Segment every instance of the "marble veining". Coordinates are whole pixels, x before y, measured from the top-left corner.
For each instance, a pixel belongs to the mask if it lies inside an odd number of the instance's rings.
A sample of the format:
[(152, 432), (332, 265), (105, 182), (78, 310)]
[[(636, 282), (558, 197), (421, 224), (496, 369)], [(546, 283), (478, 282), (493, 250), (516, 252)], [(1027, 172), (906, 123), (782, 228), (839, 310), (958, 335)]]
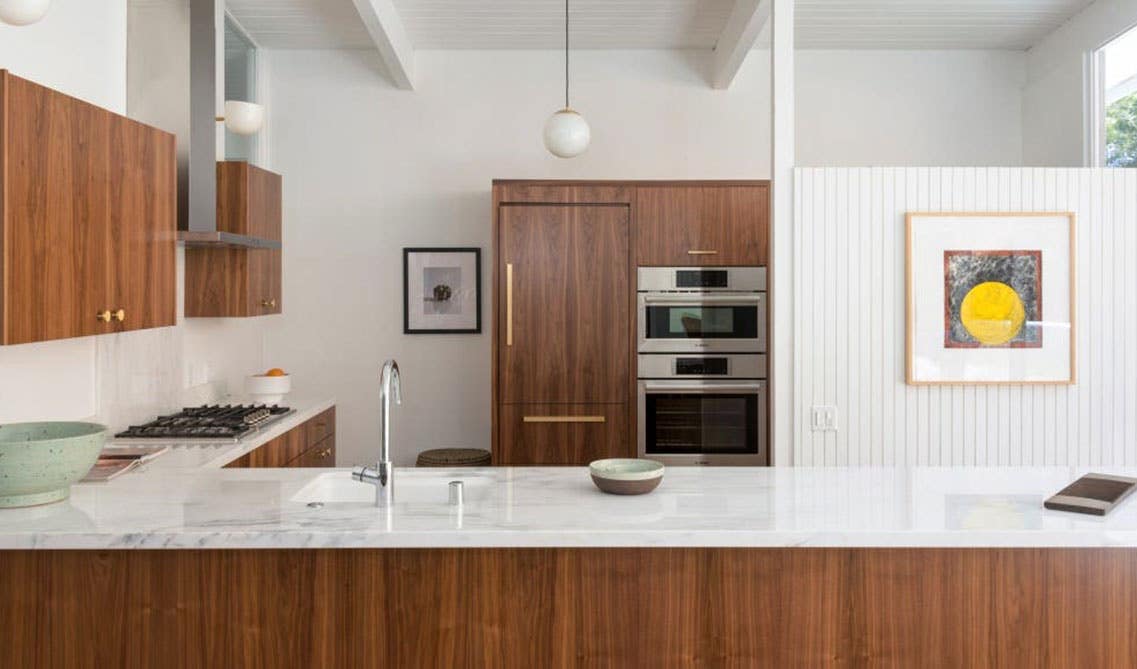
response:
[[(362, 501), (329, 502), (315, 509), (305, 503), (328, 486), (354, 486), (347, 469), (219, 469), (207, 467), (149, 467), (107, 483), (75, 485), (69, 501), (30, 509), (0, 511), (0, 549), (507, 547), (740, 546), (758, 547), (895, 546), (945, 546), (982, 547), (1137, 546), (1137, 503), (1127, 502), (1103, 519), (1044, 510), (1041, 501), (1086, 470), (1067, 468), (669, 468), (660, 487), (648, 496), (628, 497), (604, 495), (591, 484), (586, 468), (397, 469), (395, 507), (383, 512)], [(461, 510), (447, 505), (447, 482), (460, 479), (470, 482), (471, 493)], [(1137, 470), (1110, 470), (1120, 474), (1137, 475)]]

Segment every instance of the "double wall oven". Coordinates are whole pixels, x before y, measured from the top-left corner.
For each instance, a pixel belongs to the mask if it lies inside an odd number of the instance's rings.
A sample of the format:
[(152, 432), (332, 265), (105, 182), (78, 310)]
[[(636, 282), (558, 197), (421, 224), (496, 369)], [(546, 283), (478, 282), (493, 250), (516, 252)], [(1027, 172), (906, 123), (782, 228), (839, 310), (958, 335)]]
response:
[(767, 318), (766, 269), (762, 267), (650, 267), (638, 269), (638, 455), (677, 465), (767, 465)]

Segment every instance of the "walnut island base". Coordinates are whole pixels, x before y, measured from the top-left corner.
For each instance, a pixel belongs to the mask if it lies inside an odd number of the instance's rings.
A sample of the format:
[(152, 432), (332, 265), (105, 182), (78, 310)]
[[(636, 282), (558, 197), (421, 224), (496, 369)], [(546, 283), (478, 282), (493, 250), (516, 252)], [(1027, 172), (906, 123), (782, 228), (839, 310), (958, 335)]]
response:
[(0, 552), (0, 641), (6, 667), (696, 667), (878, 666), (1013, 667), (1117, 667), (1137, 665), (1137, 550), (1118, 548), (444, 548), (436, 549), (18, 550)]

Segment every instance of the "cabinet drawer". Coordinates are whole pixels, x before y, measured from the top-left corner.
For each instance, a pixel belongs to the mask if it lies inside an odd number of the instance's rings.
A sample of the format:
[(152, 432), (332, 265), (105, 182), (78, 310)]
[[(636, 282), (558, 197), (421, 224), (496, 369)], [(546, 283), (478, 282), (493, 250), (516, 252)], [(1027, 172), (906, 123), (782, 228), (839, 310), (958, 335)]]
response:
[(494, 462), (498, 465), (584, 465), (595, 459), (618, 457), (634, 457), (634, 447), (629, 438), (628, 425), (629, 404), (503, 404), (498, 407), (501, 427), (499, 447), (494, 454)]
[(335, 466), (335, 439), (334, 435), (330, 435), (326, 439), (312, 447), (290, 462), (285, 466), (292, 467), (330, 468)]
[(318, 444), (331, 435), (335, 433), (335, 422), (336, 418), (335, 407), (332, 407), (316, 416), (305, 423), (307, 431), (307, 440), (309, 444)]
[(240, 467), (263, 468), (282, 467), (306, 451), (308, 446), (306, 426), (302, 424), (279, 436), (269, 441), (242, 457), (230, 463), (225, 467)]

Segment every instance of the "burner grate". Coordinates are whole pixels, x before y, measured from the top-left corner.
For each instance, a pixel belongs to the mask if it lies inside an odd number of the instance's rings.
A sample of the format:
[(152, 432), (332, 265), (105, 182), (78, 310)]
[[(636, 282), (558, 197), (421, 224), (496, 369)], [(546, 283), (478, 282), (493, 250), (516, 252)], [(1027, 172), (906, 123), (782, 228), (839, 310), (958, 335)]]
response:
[(115, 435), (116, 438), (139, 439), (236, 440), (290, 413), (291, 409), (287, 407), (258, 405), (207, 405), (199, 407), (188, 407), (175, 414), (160, 416), (149, 423), (131, 427)]

